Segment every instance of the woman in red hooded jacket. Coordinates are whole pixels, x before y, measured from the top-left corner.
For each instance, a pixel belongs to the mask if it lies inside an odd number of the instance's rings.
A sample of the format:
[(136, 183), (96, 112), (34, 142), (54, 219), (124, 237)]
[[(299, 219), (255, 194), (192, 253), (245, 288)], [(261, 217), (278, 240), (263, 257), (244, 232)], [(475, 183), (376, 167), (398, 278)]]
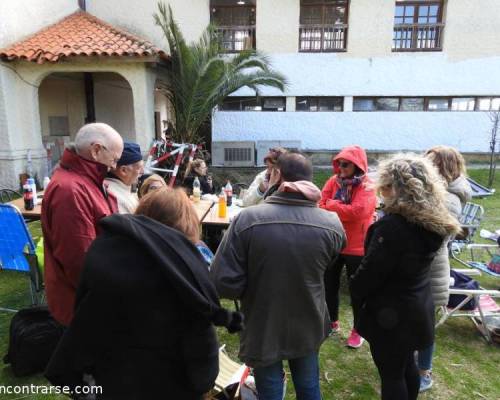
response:
[[(342, 149), (332, 160), (334, 175), (325, 184), (322, 191), (322, 197), (320, 203), (320, 207), (337, 213), (344, 227), (347, 238), (347, 244), (339, 256), (334, 265), (329, 268), (325, 274), (325, 283), (326, 299), (332, 323), (332, 332), (339, 332), (339, 323), (338, 318), (340, 277), (345, 264), (348, 276), (352, 276), (357, 269), (364, 255), (364, 241), (368, 228), (372, 224), (377, 201), (375, 191), (367, 186), (370, 181), (366, 174), (368, 167), (366, 152), (360, 146), (349, 146)], [(349, 347), (358, 348), (362, 345), (364, 340), (353, 328), (347, 341)], [(351, 302), (355, 323), (358, 317), (359, 303), (351, 294)]]

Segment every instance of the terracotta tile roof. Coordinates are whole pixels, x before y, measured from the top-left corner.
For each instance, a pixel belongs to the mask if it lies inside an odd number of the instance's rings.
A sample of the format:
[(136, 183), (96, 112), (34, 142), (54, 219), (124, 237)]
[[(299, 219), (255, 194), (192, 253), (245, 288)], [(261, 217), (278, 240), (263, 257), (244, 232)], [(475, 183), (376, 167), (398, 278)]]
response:
[(0, 58), (7, 62), (20, 59), (39, 63), (50, 62), (54, 63), (72, 56), (121, 56), (138, 57), (159, 56), (166, 59), (166, 53), (156, 47), (151, 43), (135, 36), (123, 30), (114, 27), (83, 11), (77, 11), (58, 22), (11, 46), (0, 50)]

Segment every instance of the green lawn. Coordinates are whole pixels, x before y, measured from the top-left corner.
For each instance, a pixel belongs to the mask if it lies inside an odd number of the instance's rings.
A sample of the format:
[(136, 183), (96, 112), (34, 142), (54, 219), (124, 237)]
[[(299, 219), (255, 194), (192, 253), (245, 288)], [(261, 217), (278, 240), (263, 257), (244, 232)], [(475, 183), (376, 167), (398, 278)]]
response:
[[(500, 400), (500, 347), (487, 345), (476, 330), (472, 323), (464, 319), (456, 319), (449, 321), (436, 331), (436, 355), (434, 361), (434, 371), (435, 385), (430, 391), (421, 395), (421, 399), (454, 399), (479, 399)], [(322, 347), (320, 356), (321, 368), (321, 386), (324, 399), (377, 399), (379, 391), (379, 380), (366, 343), (360, 350), (352, 350), (344, 347), (352, 317), (348, 301), (348, 294), (344, 280), (341, 292), (342, 299), (340, 320), (343, 328), (341, 334), (328, 339)], [(26, 278), (18, 274), (0, 271), (0, 306), (24, 307), (29, 303)], [(500, 228), (500, 194), (492, 197), (476, 201), (485, 207), (486, 213), (483, 224), (484, 229), (495, 230)], [(39, 375), (27, 378), (15, 378), (8, 367), (0, 367), (0, 385), (46, 384), (45, 380)], [(8, 340), (8, 327), (12, 314), (0, 312), (0, 355), (5, 354)], [(219, 330), (220, 343), (225, 343), (231, 356), (236, 357), (238, 346), (238, 337)], [(482, 286), (489, 288), (499, 288), (500, 279), (484, 274), (478, 278)], [(7, 399), (62, 399), (64, 396), (25, 396), (17, 395), (1, 397)], [(482, 183), (486, 182), (487, 170), (470, 170), (471, 177)], [(329, 172), (317, 172), (315, 180), (320, 187), (329, 176)], [(289, 381), (286, 399), (294, 399), (292, 382)], [(39, 224), (34, 223), (30, 228), (35, 236), (40, 236)], [(500, 191), (500, 177), (494, 185)], [(231, 306), (231, 302), (226, 302), (227, 307)]]

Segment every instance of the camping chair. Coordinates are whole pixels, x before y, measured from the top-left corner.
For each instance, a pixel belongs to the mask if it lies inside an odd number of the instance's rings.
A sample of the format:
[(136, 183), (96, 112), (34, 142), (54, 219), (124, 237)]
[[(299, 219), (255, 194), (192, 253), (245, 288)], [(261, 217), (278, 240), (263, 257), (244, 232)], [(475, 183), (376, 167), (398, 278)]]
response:
[[(10, 270), (22, 272), (28, 274), (30, 278), (30, 286), (31, 300), (33, 305), (37, 305), (42, 302), (43, 294), (43, 282), (41, 273), (38, 264), (35, 252), (35, 245), (29, 232), (26, 224), (21, 214), (17, 208), (8, 204), (0, 204), (0, 231), (2, 234), (0, 237), (0, 270)], [(15, 312), (15, 310), (4, 308), (0, 308), (0, 310)]]
[[(488, 327), (488, 319), (493, 316), (500, 316), (500, 306), (496, 303), (495, 298), (500, 298), (500, 290), (487, 290), (482, 288), (478, 290), (449, 288), (450, 294), (456, 294), (465, 296), (464, 300), (454, 308), (449, 308), (446, 306), (441, 306), (438, 311), (442, 315), (436, 324), (436, 328), (442, 325), (451, 317), (466, 317), (470, 319), (478, 329), (488, 343), (493, 343), (490, 330)], [(476, 307), (474, 310), (460, 310), (464, 305), (468, 303), (471, 299), (475, 299)], [(481, 275), (480, 271), (468, 269), (455, 270), (467, 275)]]
[(470, 267), (467, 263), (458, 258), (458, 255), (464, 247), (473, 243), (473, 237), (481, 224), (484, 213), (483, 207), (477, 204), (467, 202), (462, 211), (459, 220), (462, 230), (454, 239), (450, 241), (449, 246), (450, 251), (449, 251), (451, 258), (463, 265)]
[(240, 364), (230, 359), (225, 350), (225, 344), (219, 350), (219, 373), (217, 377), (215, 382), (214, 391), (218, 393), (224, 392), (229, 385), (237, 383), (241, 384), (248, 375), (249, 373), (249, 368), (244, 364)]
[(6, 203), (16, 199), (22, 197), (21, 193), (18, 192), (10, 189), (0, 189), (0, 203)]

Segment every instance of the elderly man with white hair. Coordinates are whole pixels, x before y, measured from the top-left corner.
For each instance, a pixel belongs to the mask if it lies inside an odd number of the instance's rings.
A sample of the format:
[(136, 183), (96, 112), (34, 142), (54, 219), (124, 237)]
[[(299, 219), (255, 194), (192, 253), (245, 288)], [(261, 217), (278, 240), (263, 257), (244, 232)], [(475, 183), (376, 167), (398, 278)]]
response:
[(44, 195), (41, 218), (45, 250), (45, 283), (48, 306), (53, 317), (63, 325), (68, 326), (72, 320), (75, 295), (83, 265), (84, 257), (88, 248), (99, 232), (98, 222), (104, 217), (117, 212), (117, 202), (115, 197), (108, 193), (102, 182), (110, 169), (115, 168), (123, 150), (123, 141), (119, 133), (105, 123), (92, 123), (84, 126), (77, 132), (74, 148), (67, 148), (61, 158), (60, 167), (56, 170)]

